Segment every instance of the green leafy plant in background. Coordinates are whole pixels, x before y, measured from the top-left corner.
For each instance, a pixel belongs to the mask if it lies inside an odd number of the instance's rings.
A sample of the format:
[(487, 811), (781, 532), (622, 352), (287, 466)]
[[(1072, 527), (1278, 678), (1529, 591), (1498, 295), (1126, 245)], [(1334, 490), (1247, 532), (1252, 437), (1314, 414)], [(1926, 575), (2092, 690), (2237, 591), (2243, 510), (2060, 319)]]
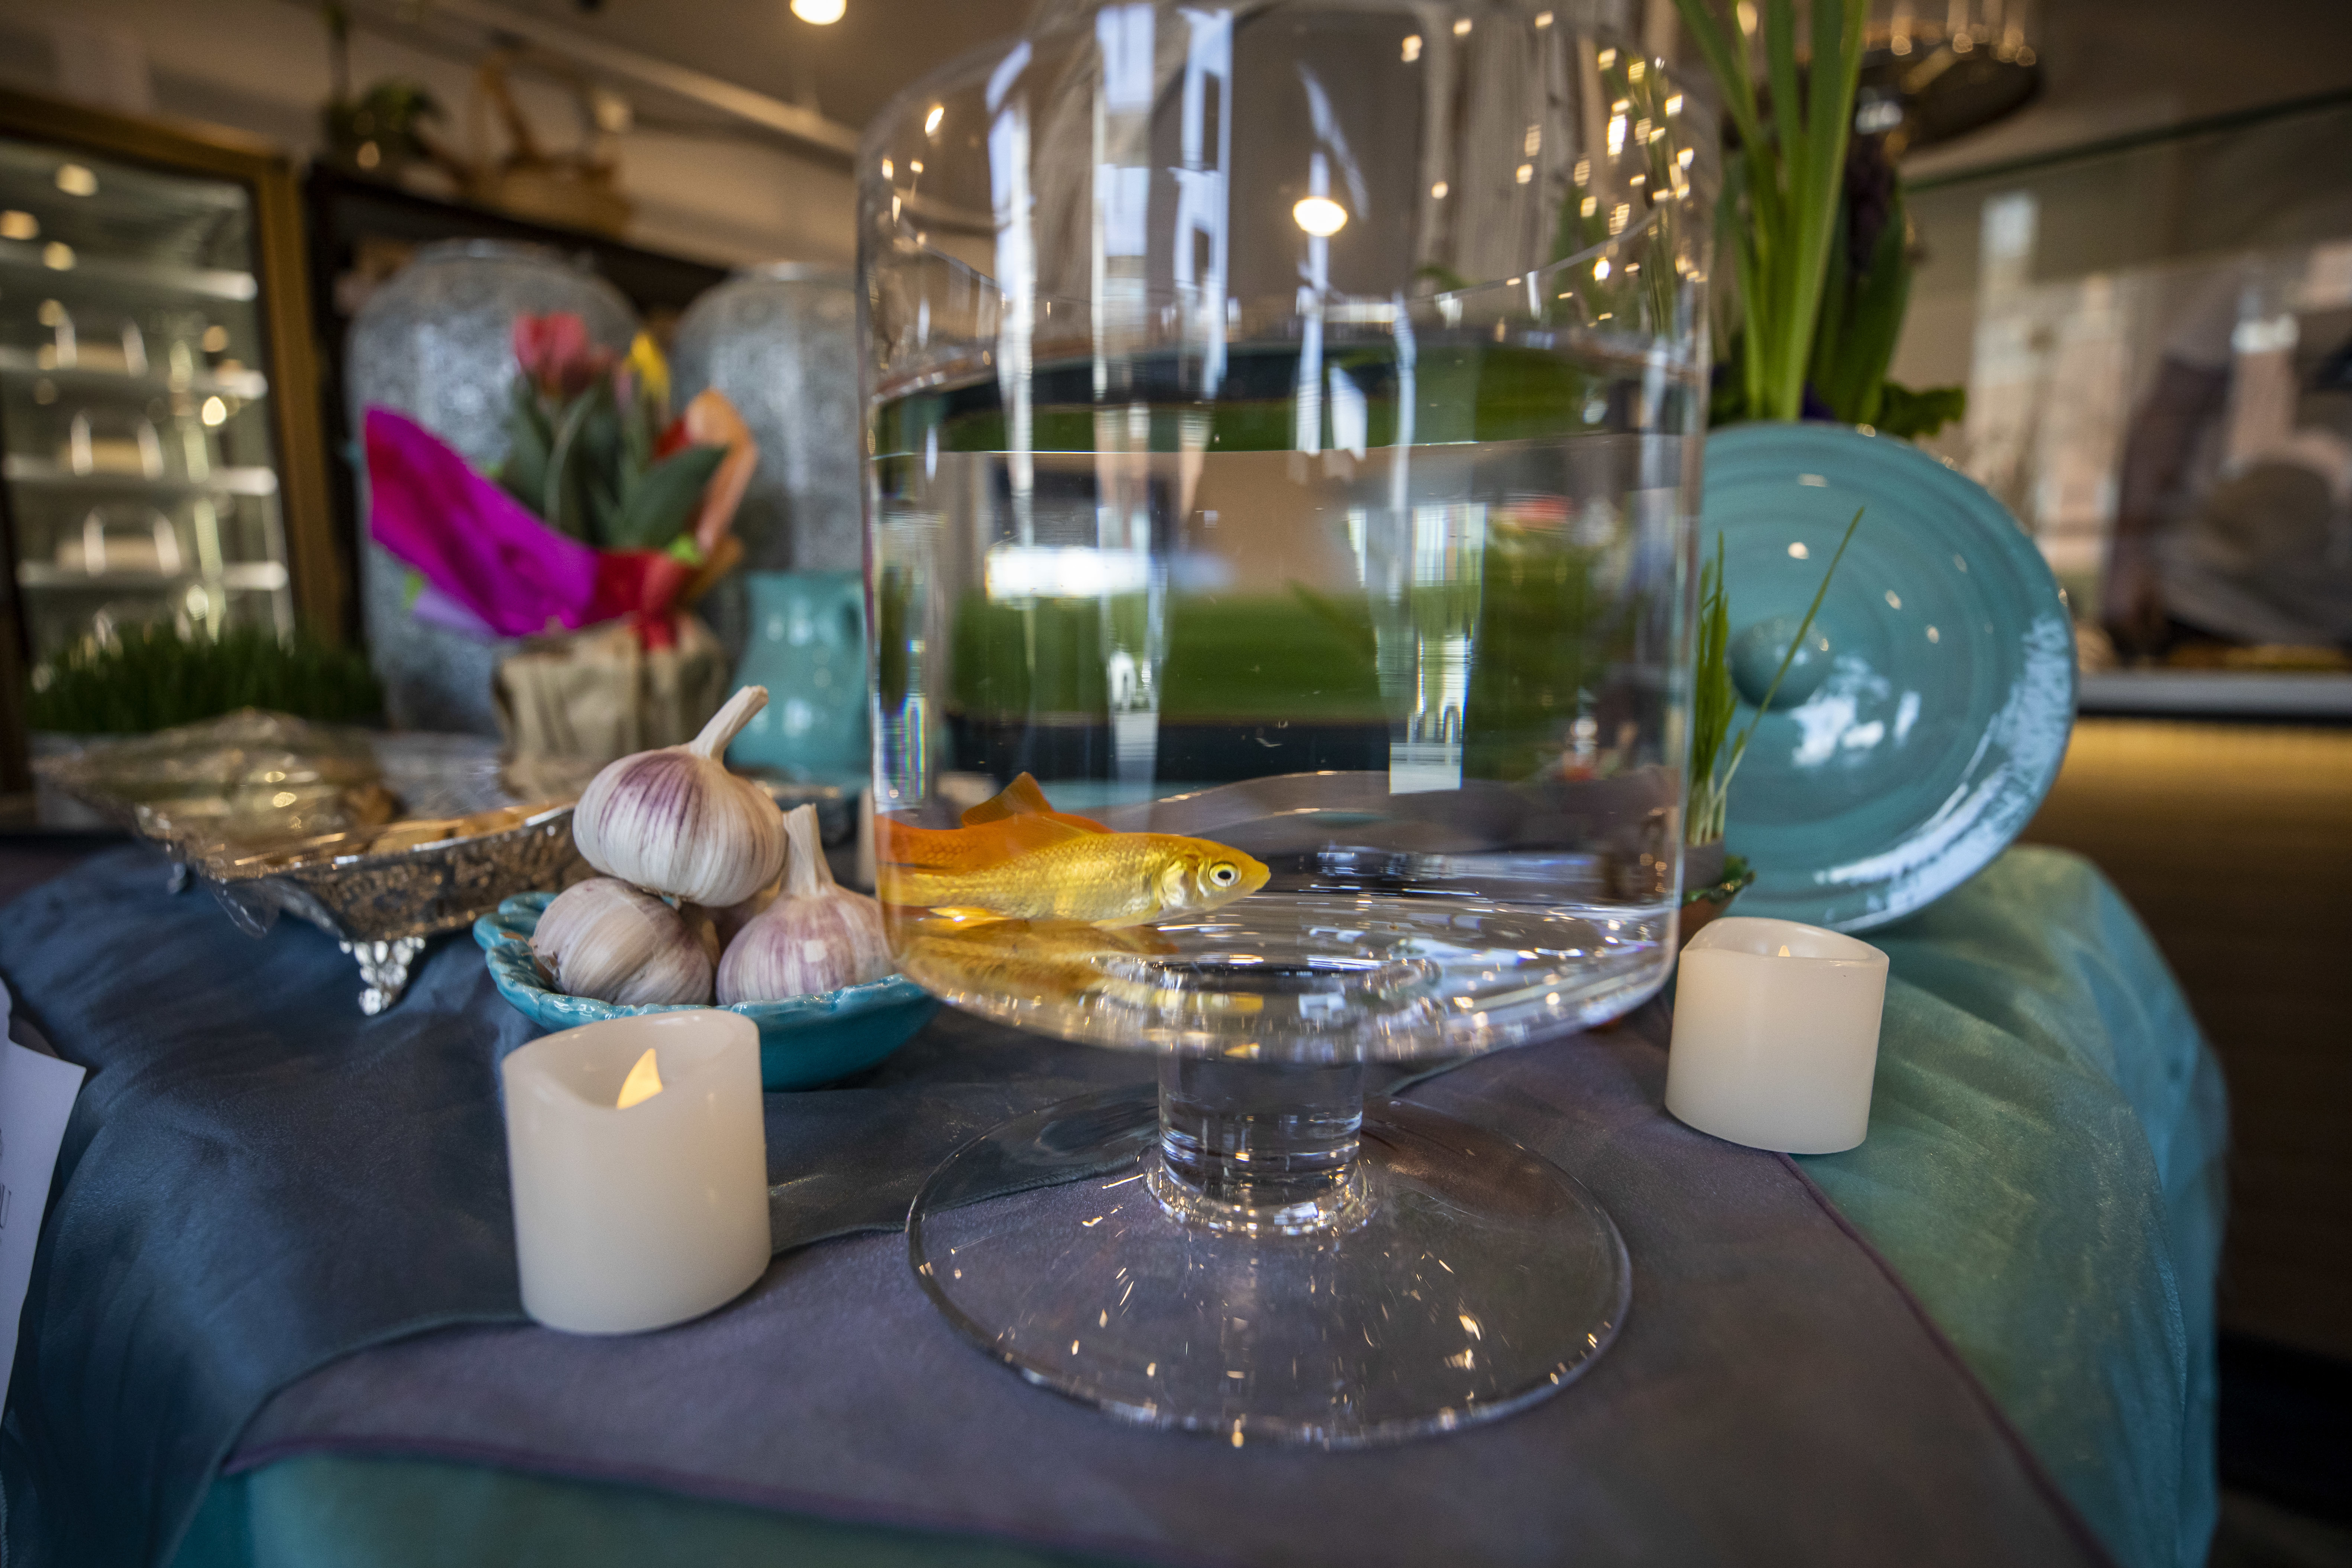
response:
[(1729, 789), (1738, 767), (1807, 636), (1864, 511), (1859, 508), (1849, 524), (1816, 592), (1748, 725), (1725, 751), (1738, 702), (1730, 666), (1730, 622), (1721, 534), (1717, 534), (1716, 558), (1702, 568), (1685, 825), (1685, 843), (1695, 846), (1711, 843), (1724, 837)]
[(354, 722), (375, 719), (382, 711), (382, 691), (362, 653), (299, 636), (283, 644), (272, 632), (252, 627), (229, 628), (217, 636), (185, 637), (168, 626), (132, 627), (109, 644), (87, 643), (47, 661), (34, 672), (27, 709), (33, 730), (84, 734), (142, 733), (254, 707), (319, 721)]
[(1965, 410), (1965, 392), (1958, 386), (1915, 392), (1885, 380), (1907, 304), (1912, 268), (1908, 224), (1901, 184), (1880, 139), (1851, 135), (1864, 18), (1865, 0), (1815, 0), (1811, 7), (1809, 59), (1800, 68), (1795, 0), (1760, 0), (1766, 74), (1762, 93), (1748, 73), (1746, 37), (1704, 0), (1675, 1), (1723, 94), (1739, 145), (1727, 160), (1718, 222), (1738, 282), (1739, 319), (1726, 333), (1719, 358), (1727, 370), (1709, 411), (1714, 425), (1757, 419), (1793, 420), (1813, 413), (1906, 437), (1930, 434)]

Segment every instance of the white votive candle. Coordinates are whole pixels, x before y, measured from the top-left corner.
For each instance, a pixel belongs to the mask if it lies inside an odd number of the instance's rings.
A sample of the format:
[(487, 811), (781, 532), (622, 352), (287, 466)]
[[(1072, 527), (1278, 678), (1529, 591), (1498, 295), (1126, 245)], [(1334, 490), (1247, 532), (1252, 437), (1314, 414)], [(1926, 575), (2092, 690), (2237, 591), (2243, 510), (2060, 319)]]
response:
[(742, 1016), (717, 1010), (691, 1010), (616, 1018), (549, 1036), (515, 1049), (501, 1063), (522, 1303), (530, 1316), (551, 1328), (587, 1333), (637, 1332), (688, 1320), (725, 1304), (761, 1277), (771, 1255), (758, 1027)]
[(1684, 949), (1679, 962), (1665, 1095), (1666, 1110), (1692, 1127), (1740, 1144), (1794, 1153), (1831, 1153), (1858, 1146), (1866, 1136), (1888, 962), (1885, 952), (1858, 940), (1822, 929), (1769, 918), (1728, 917), (1711, 921)]

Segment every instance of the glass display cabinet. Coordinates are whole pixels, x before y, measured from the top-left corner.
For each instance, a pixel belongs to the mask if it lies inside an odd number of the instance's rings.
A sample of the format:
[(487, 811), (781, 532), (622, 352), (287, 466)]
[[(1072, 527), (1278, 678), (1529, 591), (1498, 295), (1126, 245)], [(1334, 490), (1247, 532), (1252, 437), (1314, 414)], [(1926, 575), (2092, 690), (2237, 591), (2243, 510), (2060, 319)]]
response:
[[(0, 92), (0, 509), (5, 509), (12, 619), (2, 658), (33, 666), (71, 647), (149, 623), (214, 634), (235, 625), (341, 635), (342, 598), (328, 527), (299, 201), (289, 165), (264, 144)], [(21, 668), (4, 672), (12, 707), (21, 684)], [(20, 725), (10, 722), (10, 752), (21, 754)]]

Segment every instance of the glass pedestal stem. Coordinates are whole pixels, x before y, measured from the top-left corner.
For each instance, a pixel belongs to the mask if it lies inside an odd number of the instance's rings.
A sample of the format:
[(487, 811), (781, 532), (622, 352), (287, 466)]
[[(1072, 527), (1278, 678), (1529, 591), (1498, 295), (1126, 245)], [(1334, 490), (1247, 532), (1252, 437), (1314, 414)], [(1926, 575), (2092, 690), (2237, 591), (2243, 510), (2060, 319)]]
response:
[(1358, 1155), (1364, 1105), (1364, 1069), (1360, 1063), (1338, 1066), (1277, 1065), (1169, 1056), (1160, 1068), (1159, 1156), (1149, 1171), (1150, 1190), (1171, 1216), (1187, 1225), (1248, 1236), (1343, 1232), (1360, 1217), (1365, 1199), (1365, 1177)]

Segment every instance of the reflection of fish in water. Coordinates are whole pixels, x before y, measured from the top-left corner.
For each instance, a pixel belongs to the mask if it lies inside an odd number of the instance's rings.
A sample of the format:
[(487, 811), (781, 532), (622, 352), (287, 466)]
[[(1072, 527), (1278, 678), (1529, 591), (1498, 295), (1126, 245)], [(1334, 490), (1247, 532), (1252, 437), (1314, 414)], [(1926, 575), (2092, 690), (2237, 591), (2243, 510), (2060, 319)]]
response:
[(919, 829), (885, 821), (877, 836), (878, 897), (893, 907), (964, 911), (1004, 919), (1072, 921), (1112, 929), (1213, 910), (1259, 889), (1271, 872), (1246, 854), (1210, 841), (1163, 834), (1113, 833), (1089, 819), (1053, 811), (1033, 779), (1024, 774), (998, 796), (964, 815), (965, 826), (954, 829)]
[(971, 994), (1041, 1005), (1059, 1005), (1090, 996), (1164, 1016), (1258, 1012), (1264, 1004), (1255, 995), (1199, 990), (1156, 977), (1149, 958), (1171, 948), (1150, 929), (1108, 931), (1088, 924), (1063, 921), (999, 921), (967, 926), (928, 921), (916, 922), (916, 934), (902, 946), (902, 964), (936, 992)]

